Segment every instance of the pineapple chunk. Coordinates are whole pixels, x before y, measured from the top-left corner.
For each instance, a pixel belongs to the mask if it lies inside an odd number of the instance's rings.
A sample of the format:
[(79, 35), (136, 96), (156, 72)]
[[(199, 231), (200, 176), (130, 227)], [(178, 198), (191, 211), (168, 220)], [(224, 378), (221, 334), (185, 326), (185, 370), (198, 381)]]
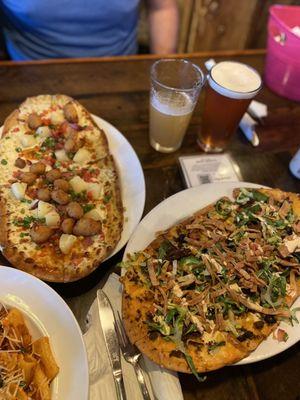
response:
[(101, 219), (100, 213), (95, 209), (93, 209), (91, 210), (86, 213), (85, 213), (84, 217), (90, 218), (96, 221), (102, 220)]
[(54, 206), (46, 202), (40, 200), (38, 204), (37, 210), (37, 214), (38, 218), (44, 218), (46, 215), (54, 210)]
[(86, 149), (84, 148), (80, 148), (76, 153), (73, 159), (74, 162), (81, 164), (89, 162), (91, 160), (91, 156), (90, 152)]
[(87, 189), (87, 184), (83, 179), (78, 176), (74, 176), (69, 182), (73, 190), (77, 193), (79, 193)]
[(51, 132), (51, 129), (47, 126), (41, 126), (37, 128), (36, 132), (39, 136), (41, 138), (45, 138), (49, 136), (50, 136)]
[(33, 135), (25, 134), (21, 134), (20, 137), (21, 145), (26, 148), (35, 146), (37, 143), (37, 142)]
[(64, 113), (60, 110), (59, 110), (52, 112), (50, 117), (52, 125), (58, 125), (65, 121), (63, 114)]
[(73, 235), (67, 234), (62, 234), (59, 241), (59, 247), (61, 251), (63, 254), (67, 254), (69, 253), (76, 242), (77, 241), (77, 237)]
[(56, 159), (59, 161), (69, 161), (69, 159), (64, 149), (59, 149), (61, 150), (56, 150), (55, 153)]
[(56, 212), (58, 211), (53, 210), (51, 211), (45, 215), (46, 225), (49, 226), (59, 226), (60, 222), (60, 215)]
[(25, 183), (16, 182), (11, 185), (11, 189), (12, 193), (16, 199), (21, 200), (24, 198), (26, 189), (27, 189), (27, 184)]

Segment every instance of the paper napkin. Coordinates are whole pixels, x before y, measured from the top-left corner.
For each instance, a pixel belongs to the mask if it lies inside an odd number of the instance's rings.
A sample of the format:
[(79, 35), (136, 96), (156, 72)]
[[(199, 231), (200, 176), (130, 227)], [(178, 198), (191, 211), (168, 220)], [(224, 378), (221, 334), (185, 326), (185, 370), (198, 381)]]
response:
[[(98, 310), (97, 301), (94, 301), (87, 316), (87, 331), (84, 335), (84, 339), (87, 349), (89, 365), (90, 383), (90, 400), (110, 400), (117, 399), (115, 391), (115, 388), (100, 322), (98, 315)], [(183, 396), (177, 374), (160, 367), (143, 356), (141, 364), (143, 368), (148, 390), (152, 399), (159, 400), (183, 400)], [(143, 400), (136, 378), (133, 367), (122, 358), (122, 367), (124, 378), (126, 391), (128, 400)], [(119, 281), (119, 276), (113, 273), (109, 277), (103, 289), (106, 294), (109, 298), (114, 310), (121, 311), (121, 285)]]

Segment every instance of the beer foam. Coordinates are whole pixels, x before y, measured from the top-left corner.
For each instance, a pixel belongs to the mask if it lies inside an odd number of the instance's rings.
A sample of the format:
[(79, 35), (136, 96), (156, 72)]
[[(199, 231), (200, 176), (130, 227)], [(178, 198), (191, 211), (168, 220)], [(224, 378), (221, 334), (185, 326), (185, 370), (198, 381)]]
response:
[(164, 114), (176, 116), (185, 115), (192, 112), (194, 104), (190, 98), (186, 93), (177, 92), (177, 94), (173, 93), (172, 97), (163, 97), (158, 93), (151, 95), (151, 104), (155, 109)]
[(224, 96), (237, 99), (248, 99), (254, 97), (258, 92), (261, 86), (261, 79), (258, 73), (250, 67), (241, 63), (230, 61), (225, 61), (217, 64), (212, 68), (209, 78), (209, 83), (212, 88), (219, 93)]

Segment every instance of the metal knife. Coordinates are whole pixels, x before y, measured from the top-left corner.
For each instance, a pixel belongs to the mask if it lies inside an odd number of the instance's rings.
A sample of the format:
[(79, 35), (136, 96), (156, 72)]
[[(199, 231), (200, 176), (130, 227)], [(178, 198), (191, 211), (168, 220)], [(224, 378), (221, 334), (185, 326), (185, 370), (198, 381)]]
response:
[(116, 392), (118, 400), (127, 400), (125, 389), (122, 372), (121, 363), (120, 349), (118, 340), (117, 335), (115, 331), (115, 320), (113, 310), (110, 302), (108, 298), (104, 292), (100, 288), (97, 292), (97, 297), (99, 317), (105, 341), (107, 351), (112, 369), (112, 372), (115, 384)]

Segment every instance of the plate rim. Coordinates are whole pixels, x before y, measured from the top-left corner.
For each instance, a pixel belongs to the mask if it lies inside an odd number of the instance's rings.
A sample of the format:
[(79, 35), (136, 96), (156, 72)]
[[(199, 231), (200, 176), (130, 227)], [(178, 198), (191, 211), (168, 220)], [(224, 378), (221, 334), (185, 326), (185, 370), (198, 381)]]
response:
[[(178, 196), (182, 196), (183, 191), (184, 193), (204, 190), (208, 187), (218, 186), (222, 186), (225, 188), (229, 186), (230, 188), (234, 186), (238, 188), (242, 187), (263, 188), (271, 188), (268, 186), (251, 182), (241, 181), (236, 182), (221, 182), (209, 183), (185, 189), (174, 194), (168, 197), (159, 203), (151, 210), (144, 216), (133, 233), (125, 248), (123, 256), (122, 261), (125, 261), (127, 257), (127, 254), (133, 251), (138, 251), (137, 249), (129, 250), (133, 245), (139, 226), (143, 224), (148, 218), (152, 218), (155, 213), (168, 202), (170, 198), (175, 198)], [(277, 355), (287, 350), (294, 345), (300, 341), (300, 323), (297, 328), (299, 332), (296, 338), (290, 338), (290, 340), (284, 343), (285, 347), (280, 349), (279, 345), (276, 352), (269, 355), (264, 353), (263, 355), (254, 357), (253, 359), (247, 360), (257, 349), (256, 349), (247, 356), (241, 360), (236, 363), (228, 365), (233, 366), (245, 365), (254, 363), (268, 359)], [(192, 215), (192, 212), (187, 212), (184, 217), (180, 217), (176, 222), (173, 222), (173, 225), (177, 223), (181, 220), (186, 218), (190, 215)], [(124, 269), (122, 269), (122, 276), (124, 273)], [(153, 239), (148, 242), (148, 244), (151, 243)], [(202, 208), (206, 206), (203, 204)], [(269, 338), (272, 333), (267, 337)], [(260, 342), (264, 344), (264, 341)], [(216, 200), (211, 200), (212, 202)], [(169, 227), (173, 226), (171, 224)], [(277, 326), (280, 327), (280, 324)]]
[[(120, 136), (124, 142), (130, 149), (135, 158), (135, 162), (139, 165), (139, 169), (141, 174), (143, 191), (142, 194), (143, 194), (140, 211), (140, 215), (138, 216), (137, 221), (126, 239), (127, 240), (123, 239), (124, 244), (121, 241), (122, 235), (120, 239), (112, 253), (102, 262), (104, 262), (110, 259), (114, 255), (124, 248), (127, 244), (138, 225), (141, 221), (143, 216), (145, 206), (146, 198), (146, 186), (144, 173), (142, 165), (140, 160), (136, 152), (131, 144), (128, 140), (117, 127), (116, 127), (108, 121), (101, 117), (95, 114), (91, 114), (94, 121), (100, 129), (103, 129), (106, 136), (109, 136), (110, 132), (109, 133), (102, 127), (98, 124), (97, 120), (109, 126), (109, 128), (114, 130), (116, 134)], [(109, 148), (110, 153), (113, 155), (115, 164), (117, 164), (116, 158), (113, 153), (111, 148)], [(120, 241), (122, 243), (123, 244), (119, 245)], [(119, 174), (119, 180), (120, 178), (120, 172)], [(124, 218), (125, 221), (125, 215)]]
[[(82, 332), (78, 322), (75, 316), (70, 308), (63, 298), (50, 286), (40, 279), (28, 273), (18, 269), (4, 265), (0, 265), (0, 276), (4, 270), (4, 273), (9, 275), (14, 274), (19, 275), (25, 277), (27, 282), (31, 280), (49, 293), (56, 299), (56, 303), (61, 307), (63, 306), (65, 310), (69, 315), (74, 325), (73, 326), (76, 330), (77, 335), (80, 340), (83, 355), (83, 359), (81, 365), (84, 365), (85, 376), (84, 377), (85, 383), (84, 396), (85, 396), (83, 400), (88, 400), (89, 394), (89, 369), (87, 353), (86, 347), (84, 341)], [(80, 384), (82, 385), (83, 380)], [(17, 285), (16, 290), (17, 292)]]

